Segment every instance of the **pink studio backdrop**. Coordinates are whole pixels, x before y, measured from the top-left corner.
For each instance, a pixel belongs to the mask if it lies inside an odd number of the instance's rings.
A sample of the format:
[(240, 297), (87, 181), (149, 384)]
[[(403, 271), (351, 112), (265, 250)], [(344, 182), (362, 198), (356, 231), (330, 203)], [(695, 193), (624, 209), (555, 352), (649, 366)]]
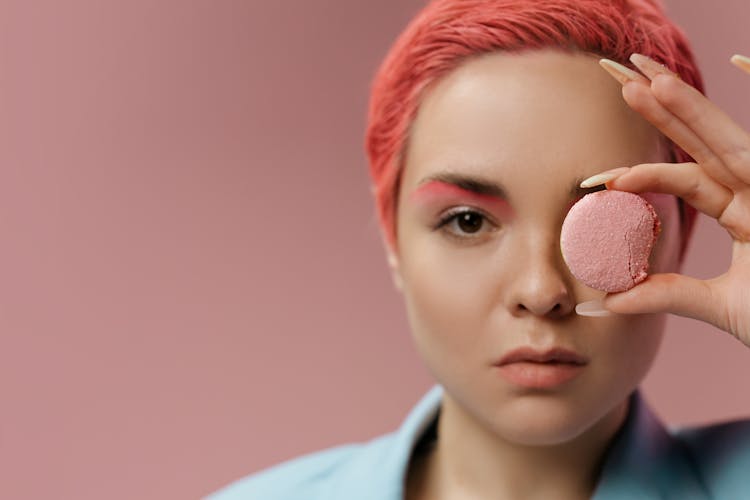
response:
[[(432, 381), (413, 350), (400, 295), (392, 287), (377, 231), (362, 144), (369, 80), (390, 43), (422, 2), (418, 0), (185, 1), (3, 0), (0, 4), (0, 226), (2, 230), (0, 308), (1, 336), (0, 499), (194, 499), (250, 472), (300, 454), (351, 441), (362, 441), (394, 429)], [(729, 336), (692, 320), (674, 319), (657, 363), (644, 385), (648, 399), (669, 423), (688, 423), (750, 415), (745, 381), (750, 379), (750, 351)], [(670, 1), (672, 15), (687, 29), (704, 70), (710, 95), (744, 125), (750, 126), (750, 78), (727, 63), (733, 52), (750, 53), (750, 41), (741, 23), (750, 17), (747, 1)], [(701, 220), (686, 272), (704, 278), (722, 273), (728, 263), (728, 240), (712, 221)]]

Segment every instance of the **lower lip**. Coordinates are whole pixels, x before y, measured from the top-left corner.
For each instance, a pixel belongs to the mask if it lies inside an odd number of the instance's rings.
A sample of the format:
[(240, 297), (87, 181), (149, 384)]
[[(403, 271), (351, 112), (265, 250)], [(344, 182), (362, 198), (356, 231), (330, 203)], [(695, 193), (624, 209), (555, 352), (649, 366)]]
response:
[(571, 380), (580, 374), (586, 365), (580, 365), (568, 363), (515, 362), (497, 367), (502, 375), (509, 381), (524, 388), (543, 389), (553, 388)]

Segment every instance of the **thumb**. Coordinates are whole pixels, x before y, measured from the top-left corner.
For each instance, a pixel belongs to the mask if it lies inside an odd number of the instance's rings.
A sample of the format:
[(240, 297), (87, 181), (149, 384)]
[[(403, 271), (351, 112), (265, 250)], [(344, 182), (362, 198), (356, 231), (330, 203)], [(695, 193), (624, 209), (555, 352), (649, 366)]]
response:
[(603, 301), (603, 306), (608, 310), (615, 313), (634, 314), (667, 312), (708, 322), (718, 326), (717, 305), (712, 288), (709, 282), (674, 273), (662, 273), (648, 276), (644, 281), (627, 291), (607, 295)]

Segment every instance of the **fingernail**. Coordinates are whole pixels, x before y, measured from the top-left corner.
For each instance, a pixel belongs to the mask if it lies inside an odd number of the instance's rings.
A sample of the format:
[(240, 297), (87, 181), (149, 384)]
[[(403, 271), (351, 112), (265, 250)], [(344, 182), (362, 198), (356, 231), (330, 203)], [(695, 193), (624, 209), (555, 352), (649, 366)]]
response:
[(581, 182), (580, 187), (585, 188), (594, 187), (603, 184), (620, 176), (628, 172), (631, 169), (628, 167), (621, 167), (605, 171), (590, 177)]
[(746, 56), (735, 54), (730, 60), (734, 65), (746, 72), (750, 73), (750, 58)]
[(634, 53), (629, 58), (632, 63), (637, 67), (650, 79), (651, 79), (660, 74), (666, 74), (680, 78), (679, 76), (664, 65), (659, 63), (652, 59), (642, 54)]
[(617, 62), (607, 59), (600, 59), (599, 64), (616, 80), (623, 85), (630, 81), (636, 81), (644, 78), (636, 72)]
[(579, 303), (575, 308), (576, 313), (581, 316), (596, 317), (603, 317), (610, 316), (612, 313), (603, 307), (603, 301), (599, 299), (595, 300)]

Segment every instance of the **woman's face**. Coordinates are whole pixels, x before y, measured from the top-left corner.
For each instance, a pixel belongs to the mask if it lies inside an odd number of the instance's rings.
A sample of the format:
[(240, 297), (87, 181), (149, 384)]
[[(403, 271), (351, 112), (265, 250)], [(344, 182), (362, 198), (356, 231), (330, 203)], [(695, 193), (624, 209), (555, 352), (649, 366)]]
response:
[[(429, 88), (413, 124), (397, 205), (397, 250), (389, 253), (396, 281), (403, 294), (416, 347), (430, 371), (459, 409), (498, 435), (521, 444), (557, 444), (574, 438), (617, 409), (646, 374), (661, 343), (664, 315), (581, 317), (574, 312), (575, 304), (605, 296), (575, 280), (563, 263), (559, 243), (561, 224), (573, 201), (589, 191), (576, 188), (584, 178), (611, 168), (666, 160), (657, 131), (624, 103), (619, 86), (590, 55), (544, 50), (521, 54), (495, 53), (470, 60)], [(589, 360), (577, 377), (555, 386), (538, 389), (518, 385), (502, 376), (494, 365), (501, 356), (522, 345), (543, 351), (557, 346), (576, 351)], [(664, 225), (652, 259), (652, 272), (678, 271), (679, 236), (677, 200), (667, 195), (648, 195)], [(459, 177), (494, 186), (480, 195), (452, 184)], [(441, 220), (457, 211), (472, 211), (472, 215), (457, 216), (438, 228)]]

